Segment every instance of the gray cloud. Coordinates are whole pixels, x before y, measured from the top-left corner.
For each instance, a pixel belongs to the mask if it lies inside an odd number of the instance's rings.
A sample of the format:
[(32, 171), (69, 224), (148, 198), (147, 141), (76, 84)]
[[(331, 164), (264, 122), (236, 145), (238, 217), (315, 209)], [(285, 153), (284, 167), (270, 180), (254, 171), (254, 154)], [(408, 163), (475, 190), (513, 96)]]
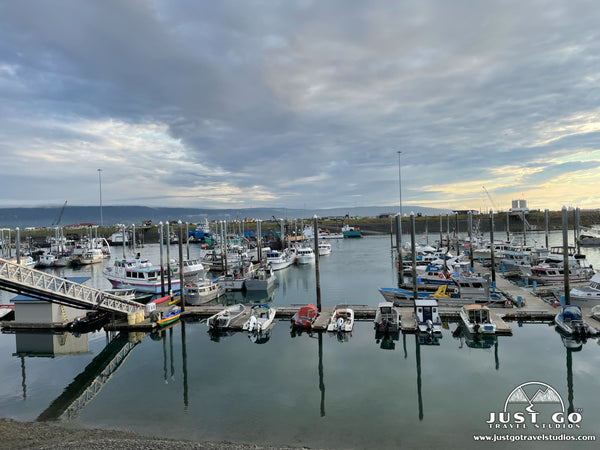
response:
[[(288, 1), (211, 2), (121, 1), (86, 2), (61, 0), (2, 3), (0, 12), (0, 150), (10, 170), (1, 180), (2, 192), (11, 192), (10, 202), (35, 204), (76, 196), (72, 203), (91, 204), (97, 200), (96, 168), (103, 167), (107, 203), (129, 203), (134, 198), (153, 206), (168, 200), (191, 206), (217, 206), (225, 201), (243, 205), (274, 204), (291, 207), (349, 206), (395, 203), (398, 193), (398, 150), (402, 151), (403, 186), (407, 203), (478, 207), (482, 181), (508, 205), (509, 197), (531, 191), (553, 177), (597, 166), (597, 159), (571, 161), (572, 155), (597, 150), (596, 135), (600, 129), (598, 82), (599, 13), (593, 2), (577, 1), (526, 2), (416, 1), (412, 2)], [(534, 175), (522, 177), (512, 190), (505, 184), (503, 167), (543, 166)], [(20, 171), (31, 186), (17, 191), (8, 185)], [(70, 155), (72, 176), (67, 180), (55, 174), (65, 167), (63, 154)], [(48, 176), (49, 189), (40, 188)], [(69, 184), (80, 182), (76, 193)]]

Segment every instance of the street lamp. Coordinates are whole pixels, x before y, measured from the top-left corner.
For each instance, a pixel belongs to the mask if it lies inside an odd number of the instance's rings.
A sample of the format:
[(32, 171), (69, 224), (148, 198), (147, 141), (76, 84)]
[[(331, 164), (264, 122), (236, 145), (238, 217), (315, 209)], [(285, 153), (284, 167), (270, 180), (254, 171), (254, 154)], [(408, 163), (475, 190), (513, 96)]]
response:
[(102, 190), (101, 175), (102, 169), (98, 168), (100, 169), (97, 169), (99, 177), (99, 190), (100, 210), (100, 226), (103, 226), (102, 206)]

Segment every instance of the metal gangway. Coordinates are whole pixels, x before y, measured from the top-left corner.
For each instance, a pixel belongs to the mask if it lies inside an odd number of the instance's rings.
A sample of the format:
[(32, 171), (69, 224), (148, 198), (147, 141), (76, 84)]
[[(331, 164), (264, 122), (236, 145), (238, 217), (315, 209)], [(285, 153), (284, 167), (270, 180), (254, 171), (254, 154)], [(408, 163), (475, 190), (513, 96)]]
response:
[(98, 289), (92, 288), (66, 279), (62, 277), (50, 274), (5, 260), (0, 258), (0, 288), (7, 291), (27, 295), (33, 298), (49, 301), (78, 308), (89, 309), (97, 309), (124, 314), (130, 314), (144, 308), (144, 304), (121, 298)]
[(123, 363), (133, 349), (141, 341), (130, 342), (127, 337), (119, 336), (111, 341), (65, 389), (62, 394), (51, 403), (46, 410), (41, 413), (37, 420), (43, 421), (75, 418), (86, 405), (92, 401)]

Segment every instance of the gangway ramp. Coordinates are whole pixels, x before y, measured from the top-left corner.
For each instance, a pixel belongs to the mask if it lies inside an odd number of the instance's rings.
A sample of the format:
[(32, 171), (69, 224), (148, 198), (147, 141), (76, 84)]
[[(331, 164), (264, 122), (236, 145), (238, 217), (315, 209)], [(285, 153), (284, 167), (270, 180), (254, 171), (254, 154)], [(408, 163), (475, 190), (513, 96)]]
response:
[(24, 294), (37, 299), (45, 300), (84, 309), (98, 309), (116, 313), (127, 314), (133, 313), (145, 307), (142, 303), (124, 299), (107, 293), (101, 290), (89, 287), (64, 278), (41, 271), (23, 266), (0, 258), (0, 289), (19, 294)]

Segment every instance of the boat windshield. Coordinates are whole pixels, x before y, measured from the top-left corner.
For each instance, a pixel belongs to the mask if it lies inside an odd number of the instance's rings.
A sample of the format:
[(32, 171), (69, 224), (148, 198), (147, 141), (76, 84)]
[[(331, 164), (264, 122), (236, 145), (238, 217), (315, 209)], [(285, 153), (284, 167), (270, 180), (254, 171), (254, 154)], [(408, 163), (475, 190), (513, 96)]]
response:
[(580, 309), (574, 306), (569, 306), (564, 308), (563, 312), (563, 316), (564, 320), (570, 321), (575, 320), (582, 320), (582, 315)]

